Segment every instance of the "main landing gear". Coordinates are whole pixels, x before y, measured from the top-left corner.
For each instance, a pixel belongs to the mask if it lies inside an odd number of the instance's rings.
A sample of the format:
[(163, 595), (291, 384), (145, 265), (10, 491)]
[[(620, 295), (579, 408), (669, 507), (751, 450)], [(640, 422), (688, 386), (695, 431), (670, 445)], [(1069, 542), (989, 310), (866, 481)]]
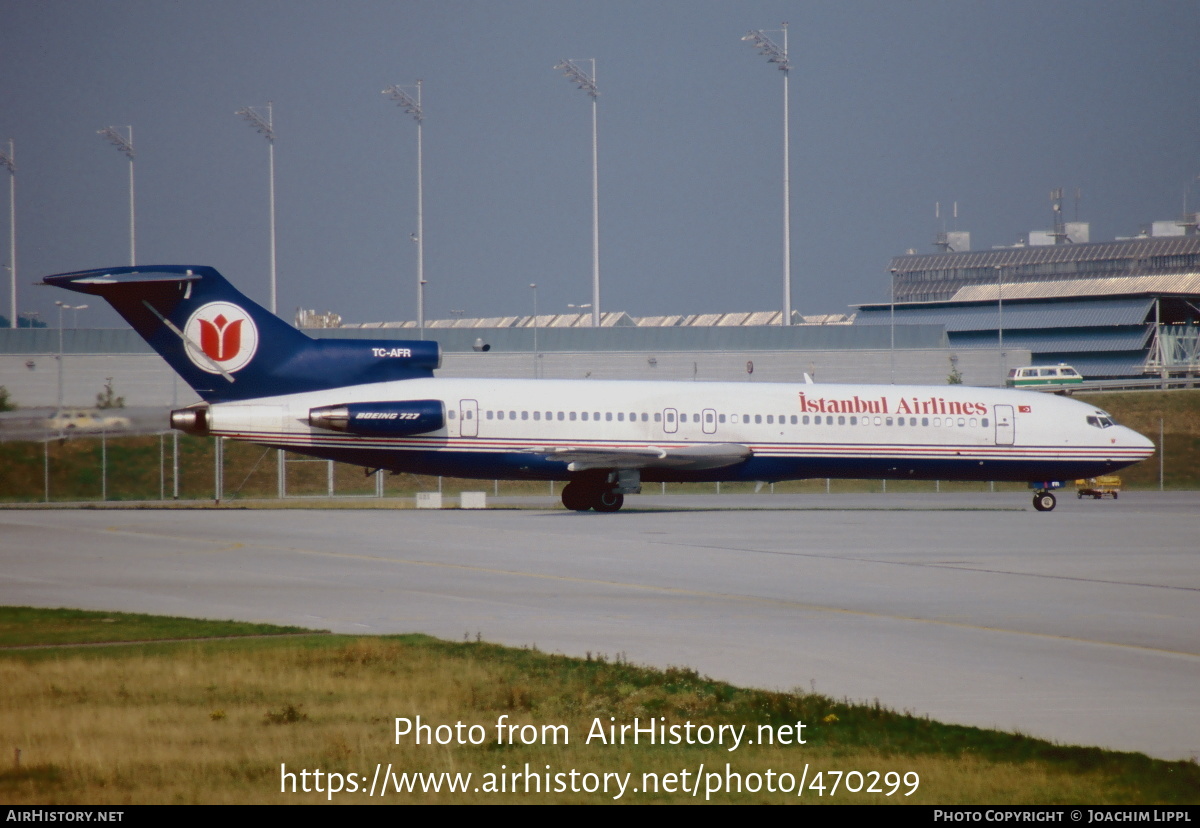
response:
[(1036, 510), (1045, 512), (1052, 511), (1056, 505), (1056, 498), (1052, 493), (1043, 490), (1035, 493), (1033, 497), (1033, 505)]
[(635, 494), (640, 492), (640, 473), (636, 470), (619, 470), (614, 472), (578, 478), (568, 483), (562, 491), (561, 498), (563, 505), (569, 510), (584, 512), (593, 509), (598, 512), (610, 513), (619, 511), (624, 503), (624, 495), (628, 493)]

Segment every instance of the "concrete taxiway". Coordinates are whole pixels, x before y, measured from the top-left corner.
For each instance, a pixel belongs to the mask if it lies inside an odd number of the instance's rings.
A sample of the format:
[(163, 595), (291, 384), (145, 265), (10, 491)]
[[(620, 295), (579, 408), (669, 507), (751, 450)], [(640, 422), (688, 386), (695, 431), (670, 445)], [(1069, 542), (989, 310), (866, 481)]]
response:
[(350, 510), (0, 510), (0, 604), (93, 608), (296, 624), (348, 633), (424, 632), (451, 639), (474, 638), (578, 655), (601, 652), (652, 665), (686, 665), (734, 683), (868, 700), (950, 722), (1013, 730), (1065, 743), (1141, 751), (1163, 759), (1200, 756), (1200, 495), (1130, 492), (1117, 501), (1076, 501), (1069, 492), (1053, 513), (1036, 513), (1023, 494), (640, 497), (616, 515), (576, 514), (553, 508), (474, 511)]

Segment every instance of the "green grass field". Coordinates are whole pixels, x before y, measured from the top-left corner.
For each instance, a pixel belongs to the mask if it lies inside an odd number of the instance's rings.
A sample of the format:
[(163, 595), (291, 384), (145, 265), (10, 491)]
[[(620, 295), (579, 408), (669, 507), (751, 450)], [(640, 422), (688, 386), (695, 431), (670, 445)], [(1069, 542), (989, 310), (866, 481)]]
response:
[[(1195, 763), (1152, 760), (1142, 755), (1056, 745), (1018, 735), (947, 725), (869, 705), (850, 705), (811, 692), (777, 693), (737, 688), (683, 669), (653, 670), (627, 664), (619, 654), (571, 658), (473, 641), (451, 643), (420, 636), (263, 635), (295, 631), (254, 625), (75, 611), (0, 607), (0, 624), (8, 648), (0, 651), (0, 743), (9, 759), (0, 771), (0, 800), (10, 805), (353, 802), (502, 803), (697, 802), (746, 803), (1097, 804), (1200, 803), (1200, 768)], [(635, 721), (679, 727), (680, 744), (603, 744), (596, 732)], [(10, 649), (18, 644), (104, 641), (106, 629), (113, 638), (172, 639), (148, 643)], [(418, 715), (430, 729), (422, 745), (409, 733), (397, 738), (397, 718), (415, 725)], [(393, 773), (387, 796), (367, 794), (377, 768)], [(706, 734), (705, 725), (726, 736), (724, 745), (687, 744)], [(443, 790), (425, 792), (413, 773), (434, 774)], [(468, 774), (467, 790), (451, 793), (445, 785)], [(742, 742), (730, 751), (732, 735), (744, 725)], [(333, 773), (344, 790), (327, 792)], [(327, 776), (317, 792), (316, 769)], [(417, 789), (397, 793), (406, 781)]]

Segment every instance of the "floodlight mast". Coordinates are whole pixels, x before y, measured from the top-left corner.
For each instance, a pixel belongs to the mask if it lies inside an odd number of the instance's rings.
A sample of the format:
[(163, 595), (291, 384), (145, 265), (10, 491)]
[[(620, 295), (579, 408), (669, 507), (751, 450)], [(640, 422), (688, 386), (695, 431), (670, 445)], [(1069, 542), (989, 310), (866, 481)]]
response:
[(128, 138), (120, 134), (115, 127), (109, 126), (97, 132), (108, 140), (129, 159), (130, 216), (130, 266), (136, 265), (135, 211), (134, 192), (134, 160), (135, 156), (133, 144), (132, 126), (124, 127), (128, 132)]
[(10, 273), (10, 303), (11, 315), (10, 326), (14, 328), (18, 327), (16, 256), (15, 249), (16, 245), (15, 230), (15, 176), (16, 168), (13, 139), (8, 140), (8, 149), (7, 154), (0, 149), (0, 165), (9, 171), (10, 177), (10, 224), (9, 257), (8, 269)]
[(776, 64), (783, 73), (783, 200), (784, 305), (781, 325), (790, 325), (792, 312), (791, 285), (790, 206), (789, 103), (788, 84), (790, 68), (787, 37), (789, 24), (785, 21), (782, 25), (782, 48), (771, 40), (763, 30), (751, 31), (741, 39), (751, 42), (768, 61)]
[(274, 159), (273, 102), (267, 101), (265, 118), (253, 107), (244, 107), (234, 114), (241, 116), (258, 132), (267, 138), (269, 149), (269, 230), (270, 240), (269, 244), (270, 272), (270, 310), (273, 315), (277, 313), (276, 235), (275, 204)]
[(600, 298), (599, 251), (598, 207), (597, 97), (599, 93), (596, 81), (596, 59), (588, 59), (591, 64), (591, 75), (587, 74), (572, 60), (564, 59), (553, 68), (562, 70), (567, 78), (590, 96), (592, 103), (592, 172), (593, 186), (592, 190), (593, 212), (593, 264), (592, 327), (599, 327), (601, 317)]
[(420, 332), (420, 338), (424, 340), (425, 316), (424, 290), (426, 283), (423, 270), (423, 150), (422, 136), (423, 112), (421, 101), (422, 80), (418, 79), (416, 85), (416, 95), (415, 99), (402, 87), (394, 85), (382, 91), (417, 122), (417, 232), (415, 238), (417, 249), (417, 297), (418, 325)]

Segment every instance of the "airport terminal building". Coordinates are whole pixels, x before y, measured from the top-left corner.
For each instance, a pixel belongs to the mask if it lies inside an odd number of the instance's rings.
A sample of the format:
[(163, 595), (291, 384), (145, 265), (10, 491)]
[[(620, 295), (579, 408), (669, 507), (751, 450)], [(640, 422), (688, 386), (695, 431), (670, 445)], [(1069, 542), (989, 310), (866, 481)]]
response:
[(1058, 232), (1030, 233), (1022, 246), (971, 252), (967, 233), (942, 234), (939, 253), (902, 255), (891, 260), (895, 302), (858, 305), (855, 325), (872, 327), (915, 324), (942, 326), (953, 349), (1029, 350), (1035, 364), (1069, 363), (1088, 378), (1122, 378), (1163, 375), (1194, 375), (1200, 368), (1200, 241), (1194, 215), (1180, 222), (1155, 222), (1139, 237), (1108, 242), (1088, 243), (1087, 224), (1060, 224)]
[[(445, 352), (440, 376), (767, 382), (803, 382), (806, 373), (818, 382), (944, 384), (953, 376), (971, 385), (1000, 385), (1009, 368), (1032, 364), (1068, 363), (1088, 378), (1128, 378), (1165, 375), (1191, 376), (1200, 371), (1200, 237), (1194, 215), (1188, 221), (1152, 223), (1139, 237), (1090, 243), (1087, 224), (1065, 223), (1051, 231), (1030, 233), (1019, 246), (972, 252), (968, 233), (941, 233), (932, 254), (907, 253), (891, 260), (895, 301), (860, 305), (853, 312), (806, 316), (795, 313), (785, 326), (778, 311), (635, 317), (623, 312), (604, 313), (600, 328), (590, 327), (590, 314), (558, 314), (431, 321), (422, 333), (414, 321), (346, 324), (335, 314), (299, 310), (295, 322), (315, 337), (382, 339), (433, 339)], [(195, 396), (132, 330), (66, 330), (21, 328), (0, 330), (0, 382), (20, 406), (90, 405), (108, 378), (129, 405), (178, 406), (194, 402)]]

